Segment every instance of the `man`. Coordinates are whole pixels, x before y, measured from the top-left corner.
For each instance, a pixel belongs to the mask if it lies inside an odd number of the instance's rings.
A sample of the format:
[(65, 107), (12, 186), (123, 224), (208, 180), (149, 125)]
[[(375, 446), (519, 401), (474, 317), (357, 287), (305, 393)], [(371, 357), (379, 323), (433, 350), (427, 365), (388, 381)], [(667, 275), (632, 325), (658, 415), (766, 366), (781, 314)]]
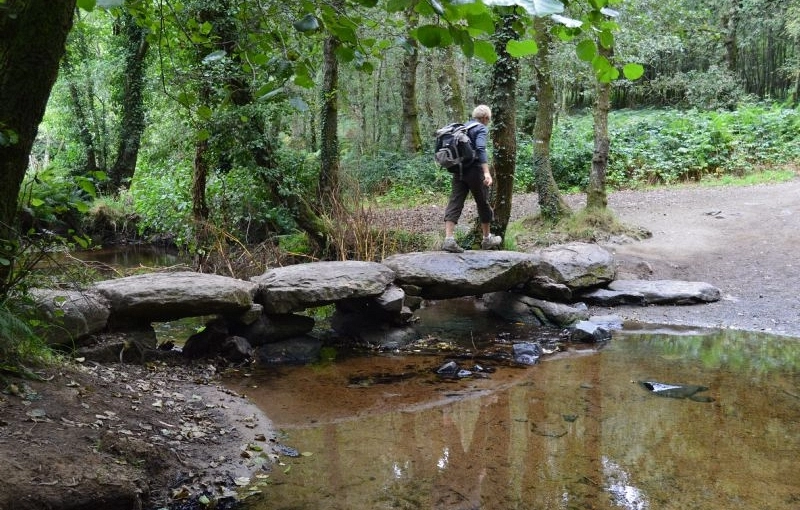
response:
[(490, 234), (490, 224), (493, 218), (493, 211), (488, 201), (489, 196), (488, 191), (493, 182), (488, 163), (488, 155), (486, 149), (488, 133), (488, 125), (491, 119), (491, 109), (486, 105), (479, 105), (472, 111), (472, 119), (480, 123), (468, 130), (468, 135), (473, 144), (476, 154), (474, 161), (459, 172), (453, 174), (451, 192), (444, 216), (445, 224), (445, 239), (442, 246), (442, 250), (454, 253), (460, 253), (465, 250), (458, 245), (454, 237), (455, 228), (463, 209), (467, 194), (471, 192), (477, 206), (483, 237), (481, 244), (481, 249), (489, 249), (497, 247), (502, 243), (502, 237)]

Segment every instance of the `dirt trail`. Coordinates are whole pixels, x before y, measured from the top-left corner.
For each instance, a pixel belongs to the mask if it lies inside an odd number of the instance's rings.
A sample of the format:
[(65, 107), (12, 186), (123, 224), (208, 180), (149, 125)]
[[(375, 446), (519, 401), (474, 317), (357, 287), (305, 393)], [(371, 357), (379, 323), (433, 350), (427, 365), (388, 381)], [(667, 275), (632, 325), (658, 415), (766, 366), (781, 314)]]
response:
[[(627, 318), (650, 322), (720, 327), (770, 332), (800, 337), (800, 259), (800, 178), (785, 183), (735, 187), (683, 187), (640, 192), (625, 191), (610, 195), (609, 205), (625, 223), (644, 227), (653, 233), (652, 238), (632, 243), (608, 245), (616, 254), (621, 276), (644, 277), (648, 279), (677, 279), (707, 282), (720, 288), (724, 297), (720, 302), (698, 306), (681, 307), (615, 308), (614, 312)], [(653, 272), (642, 271), (646, 263)]]

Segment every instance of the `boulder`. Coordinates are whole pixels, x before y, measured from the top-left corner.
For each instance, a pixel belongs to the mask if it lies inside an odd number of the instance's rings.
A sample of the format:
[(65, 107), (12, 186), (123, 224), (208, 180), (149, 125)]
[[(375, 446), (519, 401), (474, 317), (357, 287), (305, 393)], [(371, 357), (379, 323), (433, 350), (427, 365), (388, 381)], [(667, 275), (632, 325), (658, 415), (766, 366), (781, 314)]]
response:
[(614, 279), (616, 273), (614, 257), (610, 251), (598, 245), (589, 243), (574, 242), (561, 245), (551, 246), (532, 253), (537, 259), (536, 268), (536, 275), (540, 277), (547, 277), (550, 281), (567, 286), (573, 290), (587, 289), (603, 286)]
[(393, 255), (383, 260), (382, 263), (392, 269), (396, 275), (396, 283), (409, 293), (408, 287), (419, 291), (418, 295), (427, 299), (445, 299), (508, 290), (534, 276), (534, 257), (529, 254), (510, 251), (467, 251), (457, 254), (435, 251), (437, 252), (417, 252)]
[(484, 302), (490, 310), (509, 321), (517, 321), (529, 324), (552, 325), (563, 327), (588, 318), (589, 314), (588, 309), (584, 303), (578, 303), (572, 305), (550, 302), (511, 292), (497, 292), (484, 296)]
[(721, 299), (721, 293), (719, 289), (707, 283), (701, 282), (693, 282), (674, 280), (615, 280), (608, 285), (608, 289), (618, 292), (637, 293), (643, 296), (645, 304), (667, 304), (684, 305), (700, 303), (714, 302)]
[(611, 332), (606, 326), (590, 321), (586, 320), (577, 322), (571, 329), (570, 334), (570, 341), (578, 343), (601, 343), (611, 340)]
[(256, 349), (255, 354), (259, 362), (266, 364), (303, 364), (312, 363), (319, 360), (322, 347), (322, 341), (318, 339), (307, 336), (291, 339), (279, 342), (266, 344)]
[(535, 276), (525, 283), (520, 286), (520, 292), (531, 297), (543, 299), (551, 301), (566, 302), (571, 301), (573, 296), (572, 289), (565, 284), (556, 282), (551, 278), (545, 275)]
[(316, 262), (282, 267), (269, 270), (262, 275), (250, 278), (258, 287), (256, 301), (262, 304), (266, 313), (275, 314), (291, 313), (336, 302), (343, 299), (381, 296), (394, 279), (394, 272), (389, 268), (376, 262), (348, 261)]
[(109, 301), (111, 312), (109, 322), (112, 326), (143, 320), (148, 322), (169, 321), (187, 317), (219, 314), (224, 315), (239, 315), (251, 309), (256, 288), (254, 283), (223, 276), (191, 272), (163, 272), (138, 275), (99, 282), (91, 288)]
[(311, 331), (315, 325), (315, 320), (309, 316), (297, 314), (273, 314), (269, 315), (262, 315), (259, 319), (248, 325), (236, 324), (230, 324), (231, 333), (246, 338), (252, 346), (257, 347), (267, 343), (276, 342), (303, 335)]
[(101, 295), (92, 291), (86, 291), (51, 289), (32, 289), (30, 294), (34, 301), (35, 315), (46, 325), (36, 330), (40, 335), (51, 344), (74, 345), (76, 341), (101, 331), (106, 328), (110, 313), (108, 301)]

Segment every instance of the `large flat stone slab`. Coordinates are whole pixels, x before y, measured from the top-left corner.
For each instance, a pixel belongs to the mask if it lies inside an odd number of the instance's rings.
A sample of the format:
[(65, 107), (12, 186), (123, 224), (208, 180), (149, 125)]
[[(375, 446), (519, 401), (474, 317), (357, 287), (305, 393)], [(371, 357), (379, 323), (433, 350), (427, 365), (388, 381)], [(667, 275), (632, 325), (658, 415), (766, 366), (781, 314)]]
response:
[(381, 262), (396, 272), (396, 281), (401, 287), (409, 285), (420, 288), (421, 296), (430, 299), (443, 299), (481, 294), (508, 290), (517, 285), (528, 281), (534, 274), (534, 266), (538, 258), (532, 255), (514, 251), (467, 251), (458, 254), (436, 251), (434, 252), (416, 252), (390, 256)]
[(253, 297), (257, 287), (254, 283), (224, 276), (191, 272), (166, 272), (138, 275), (99, 282), (92, 289), (108, 300), (112, 318), (108, 321), (137, 319), (149, 321), (168, 321), (187, 317), (218, 314), (223, 315), (241, 314), (249, 310), (253, 304)]
[(610, 290), (631, 295), (638, 294), (642, 296), (645, 304), (668, 304), (683, 305), (712, 302), (718, 301), (721, 297), (721, 291), (709, 283), (673, 280), (616, 280), (607, 285)]
[(396, 274), (389, 267), (375, 262), (355, 261), (330, 261), (299, 264), (271, 269), (261, 275), (250, 279), (258, 285), (257, 301), (263, 305), (266, 313), (280, 314), (301, 311), (307, 308), (321, 306), (345, 299), (376, 297), (382, 295), (394, 280)]

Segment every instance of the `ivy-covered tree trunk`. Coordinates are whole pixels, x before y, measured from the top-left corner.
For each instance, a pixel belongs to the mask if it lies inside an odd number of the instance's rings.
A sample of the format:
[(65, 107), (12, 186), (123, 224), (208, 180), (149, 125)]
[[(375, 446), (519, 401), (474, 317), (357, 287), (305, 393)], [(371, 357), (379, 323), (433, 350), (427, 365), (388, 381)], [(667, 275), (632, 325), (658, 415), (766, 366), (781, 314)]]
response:
[(336, 51), (340, 44), (336, 36), (329, 36), (325, 39), (323, 53), (323, 74), (322, 93), (320, 169), (318, 192), (318, 202), (323, 211), (327, 211), (337, 202), (336, 197), (339, 185), (338, 122), (338, 61), (336, 55)]
[(550, 222), (556, 222), (570, 213), (569, 207), (560, 195), (559, 190), (552, 173), (550, 151), (555, 109), (555, 95), (551, 77), (552, 73), (550, 57), (551, 37), (548, 24), (541, 18), (535, 18), (534, 26), (538, 51), (534, 61), (534, 69), (536, 76), (538, 105), (533, 137), (533, 157), (534, 179), (540, 210), (540, 214), (543, 219)]
[(78, 138), (85, 152), (86, 159), (84, 169), (86, 173), (93, 172), (98, 169), (97, 164), (96, 150), (93, 136), (90, 127), (91, 123), (86, 113), (82, 96), (80, 89), (76, 81), (77, 77), (70, 59), (68, 55), (63, 58), (61, 67), (67, 82), (67, 86), (70, 94), (70, 107), (74, 120), (75, 125), (78, 130)]
[(0, 294), (5, 295), (18, 240), (16, 228), (18, 193), (28, 165), (28, 159), (53, 85), (58, 74), (59, 62), (64, 53), (67, 36), (71, 28), (76, 2), (72, 0), (7, 0), (0, 11)]
[(192, 185), (192, 216), (194, 221), (198, 228), (202, 229), (205, 222), (209, 216), (209, 210), (206, 198), (206, 186), (209, 169), (207, 160), (208, 146), (208, 140), (200, 140), (195, 142), (195, 153), (193, 162)]
[[(401, 67), (401, 125), (401, 129), (403, 150), (409, 154), (416, 154), (421, 150), (422, 144), (419, 125), (416, 93), (417, 83), (416, 75), (419, 59), (418, 44), (416, 40), (409, 38)], [(408, 31), (413, 30), (418, 24), (418, 14), (412, 9), (415, 2), (405, 12)]]
[(519, 17), (515, 14), (502, 16), (495, 31), (495, 49), (499, 57), (492, 67), (491, 90), (491, 104), (493, 112), (492, 132), (493, 160), (495, 183), (495, 192), (492, 202), (495, 214), (491, 230), (497, 234), (504, 235), (510, 218), (511, 213), (517, 150), (516, 139), (516, 88), (519, 78), (520, 68), (518, 59), (511, 57), (506, 50), (507, 42), (519, 38), (518, 32), (513, 28)]
[(124, 13), (120, 22), (121, 30), (124, 40), (126, 66), (123, 78), (124, 84), (122, 95), (122, 110), (119, 123), (119, 143), (115, 161), (109, 172), (109, 190), (114, 191), (128, 184), (134, 175), (142, 136), (145, 128), (144, 103), (145, 69), (145, 60), (149, 46), (145, 32), (129, 13)]
[(75, 24), (68, 37), (66, 51), (61, 61), (61, 81), (66, 83), (70, 96), (69, 107), (74, 121), (72, 125), (77, 134), (77, 138), (84, 152), (84, 159), (80, 165), (73, 165), (71, 172), (77, 175), (89, 175), (99, 169), (105, 170), (106, 161), (104, 157), (107, 153), (104, 146), (107, 141), (106, 133), (102, 128), (105, 124), (105, 117), (97, 115), (96, 108), (97, 95), (92, 69), (92, 63), (96, 58), (88, 47), (85, 24), (81, 22), (81, 12), (77, 11), (75, 17)]

